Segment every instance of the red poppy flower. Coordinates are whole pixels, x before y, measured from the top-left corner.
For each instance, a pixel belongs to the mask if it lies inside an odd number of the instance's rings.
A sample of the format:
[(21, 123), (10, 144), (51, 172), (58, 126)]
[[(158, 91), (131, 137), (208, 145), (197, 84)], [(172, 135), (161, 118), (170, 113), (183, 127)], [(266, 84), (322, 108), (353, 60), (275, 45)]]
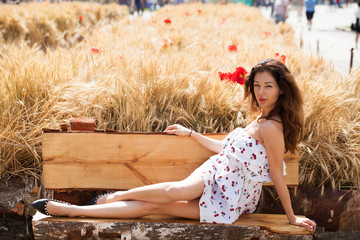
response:
[(186, 12), (185, 14), (186, 16), (190, 16), (192, 15), (188, 12)]
[(99, 49), (95, 48), (91, 48), (92, 53), (94, 54), (98, 54), (99, 53)]
[(263, 33), (267, 36), (269, 36), (273, 33), (266, 31)]
[(164, 21), (165, 23), (170, 24), (171, 23), (171, 19), (168, 18), (164, 19)]
[(83, 19), (82, 15), (79, 15), (79, 20), (82, 21)]
[(237, 46), (235, 45), (229, 45), (228, 48), (229, 51), (237, 51)]
[(279, 53), (275, 53), (275, 57), (276, 59), (284, 64), (285, 64), (286, 58), (286, 56), (282, 54), (281, 57)]
[(168, 40), (167, 39), (163, 39), (163, 43), (162, 47), (165, 48), (168, 46)]
[(220, 24), (224, 24), (226, 20), (226, 19), (227, 18), (223, 17), (221, 22), (220, 23)]
[(202, 12), (202, 10), (198, 9), (197, 11), (200, 15)]
[(86, 7), (85, 12), (88, 12), (88, 9)]
[(285, 55), (281, 55), (280, 58), (281, 58), (281, 62), (284, 64), (285, 64), (286, 58), (286, 56)]
[(242, 85), (244, 85), (245, 79), (245, 75), (246, 77), (247, 71), (242, 67), (237, 67), (235, 72), (231, 73), (225, 73), (219, 72), (220, 79), (223, 80), (227, 80), (231, 82), (238, 83)]

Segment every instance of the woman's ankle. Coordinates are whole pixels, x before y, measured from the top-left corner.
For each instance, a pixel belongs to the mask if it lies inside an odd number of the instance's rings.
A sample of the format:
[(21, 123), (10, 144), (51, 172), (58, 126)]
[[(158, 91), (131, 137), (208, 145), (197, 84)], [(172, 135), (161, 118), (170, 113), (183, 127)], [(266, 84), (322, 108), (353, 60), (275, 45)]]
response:
[(75, 216), (74, 215), (72, 210), (71, 209), (71, 205), (68, 204), (55, 201), (49, 200), (49, 201), (47, 204), (47, 209), (48, 213), (54, 216), (68, 216), (73, 215), (71, 217)]
[(102, 204), (114, 202), (123, 200), (127, 200), (122, 198), (122, 193), (125, 191), (119, 191), (115, 192), (106, 194), (105, 195), (100, 197), (97, 201), (97, 204)]

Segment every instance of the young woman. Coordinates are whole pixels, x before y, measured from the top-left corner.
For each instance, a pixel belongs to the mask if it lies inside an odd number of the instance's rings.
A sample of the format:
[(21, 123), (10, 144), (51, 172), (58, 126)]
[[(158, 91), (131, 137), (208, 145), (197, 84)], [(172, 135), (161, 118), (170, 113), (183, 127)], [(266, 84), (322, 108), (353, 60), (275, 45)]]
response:
[(294, 152), (303, 134), (303, 122), (302, 99), (300, 91), (293, 77), (285, 65), (273, 59), (269, 59), (260, 62), (253, 67), (245, 82), (245, 98), (250, 98), (251, 110), (261, 110), (260, 115), (244, 129), (238, 128), (233, 131), (222, 141), (211, 139), (177, 124), (170, 126), (164, 131), (169, 134), (192, 138), (216, 154), (199, 167), (188, 177), (182, 181), (161, 183), (141, 187), (99, 196), (92, 201), (92, 205), (82, 206), (70, 205), (46, 199), (38, 200), (33, 203), (34, 207), (43, 213), (51, 215), (75, 217), (82, 216), (104, 218), (137, 218), (154, 214), (163, 214), (192, 219), (200, 220), (201, 222), (232, 223), (243, 213), (253, 212), (256, 208), (261, 191), (262, 182), (273, 182), (287, 216), (289, 223), (305, 227), (315, 232), (316, 224), (312, 220), (295, 216), (291, 204), (289, 193), (283, 178), (285, 167), (283, 160), (285, 150)]

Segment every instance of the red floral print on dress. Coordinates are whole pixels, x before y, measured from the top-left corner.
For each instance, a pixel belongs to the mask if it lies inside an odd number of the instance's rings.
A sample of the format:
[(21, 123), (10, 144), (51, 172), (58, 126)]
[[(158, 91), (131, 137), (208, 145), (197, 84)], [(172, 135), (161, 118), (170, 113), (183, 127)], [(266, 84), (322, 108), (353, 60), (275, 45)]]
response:
[[(251, 181), (260, 178), (259, 181), (269, 181), (268, 177), (263, 177), (267, 170), (262, 170), (267, 163), (266, 153), (261, 145), (256, 143), (256, 139), (250, 138), (241, 127), (231, 133), (223, 142), (223, 151), (203, 165), (205, 166), (195, 171), (199, 173), (204, 177), (205, 185), (204, 193), (201, 199), (200, 203), (205, 202), (204, 206), (200, 207), (200, 218), (202, 222), (232, 223), (242, 214), (246, 212), (254, 212), (261, 192), (261, 184), (257, 184)], [(246, 150), (242, 155), (240, 152), (241, 150)], [(254, 154), (257, 157), (254, 163)], [(248, 147), (252, 142), (252, 148)], [(208, 180), (210, 180), (210, 186), (208, 186)], [(215, 218), (214, 214), (220, 214)], [(222, 212), (227, 215), (222, 216)], [(235, 147), (235, 153), (232, 152)], [(208, 173), (210, 169), (212, 174)]]

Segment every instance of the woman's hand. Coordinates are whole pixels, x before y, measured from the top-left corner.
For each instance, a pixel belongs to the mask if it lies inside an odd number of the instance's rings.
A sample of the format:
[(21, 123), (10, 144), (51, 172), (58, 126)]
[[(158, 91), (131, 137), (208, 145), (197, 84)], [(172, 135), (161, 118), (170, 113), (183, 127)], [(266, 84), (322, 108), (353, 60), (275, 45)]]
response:
[(295, 216), (295, 219), (293, 221), (289, 222), (294, 225), (306, 227), (308, 229), (314, 232), (315, 232), (316, 228), (316, 223), (313, 221), (307, 218), (299, 217)]
[(168, 134), (173, 134), (179, 136), (190, 136), (190, 134), (192, 130), (189, 129), (182, 126), (178, 124), (173, 125), (169, 126), (168, 126), (164, 132)]

